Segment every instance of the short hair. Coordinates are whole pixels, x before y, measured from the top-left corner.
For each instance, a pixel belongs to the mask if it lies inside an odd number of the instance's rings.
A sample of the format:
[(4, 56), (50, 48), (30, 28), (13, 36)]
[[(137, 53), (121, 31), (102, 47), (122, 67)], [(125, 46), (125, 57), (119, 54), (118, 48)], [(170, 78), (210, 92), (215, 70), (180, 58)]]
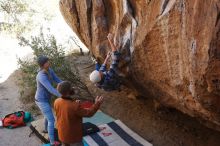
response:
[(72, 87), (70, 82), (68, 81), (64, 81), (60, 83), (59, 84), (57, 88), (61, 95), (65, 95), (69, 93), (70, 95), (72, 92)]
[(37, 62), (40, 67), (44, 67), (42, 66), (50, 59), (46, 56), (42, 55), (37, 58)]

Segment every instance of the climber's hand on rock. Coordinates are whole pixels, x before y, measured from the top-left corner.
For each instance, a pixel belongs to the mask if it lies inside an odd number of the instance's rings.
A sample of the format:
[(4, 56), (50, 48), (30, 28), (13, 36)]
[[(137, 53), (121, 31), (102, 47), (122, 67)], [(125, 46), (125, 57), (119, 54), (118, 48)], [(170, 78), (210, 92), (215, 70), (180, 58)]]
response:
[(113, 40), (113, 36), (110, 32), (107, 37), (109, 41), (112, 41)]
[(113, 42), (113, 36), (110, 32), (107, 37), (109, 41), (111, 48), (113, 52), (117, 50), (116, 47)]

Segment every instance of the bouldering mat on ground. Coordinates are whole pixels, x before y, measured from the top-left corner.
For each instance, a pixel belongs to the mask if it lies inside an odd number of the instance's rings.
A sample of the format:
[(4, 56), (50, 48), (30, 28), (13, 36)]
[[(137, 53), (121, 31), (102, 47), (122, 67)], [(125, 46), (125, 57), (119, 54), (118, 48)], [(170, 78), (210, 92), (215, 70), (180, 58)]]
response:
[[(145, 146), (152, 146), (152, 144), (151, 144), (135, 133), (119, 120), (116, 120), (101, 111), (98, 111), (93, 117), (89, 118), (83, 118), (83, 122), (90, 122), (98, 126), (101, 130), (100, 132), (83, 137), (83, 140), (84, 146), (96, 146), (100, 145), (113, 146), (117, 145), (124, 146), (130, 145)], [(41, 120), (34, 121), (32, 122), (30, 127), (34, 132), (41, 140), (42, 142), (47, 143), (49, 143), (47, 134), (40, 132), (43, 131), (43, 123), (44, 123), (43, 119), (39, 119)], [(47, 146), (48, 145), (44, 144), (43, 146)]]
[(133, 131), (129, 128), (123, 123), (119, 120), (116, 120), (109, 123), (100, 125), (99, 124), (100, 131), (97, 133), (92, 134), (84, 137), (84, 141), (89, 145), (87, 146), (152, 146), (152, 144), (147, 141)]
[(102, 112), (103, 111), (100, 111), (96, 112), (96, 113), (93, 117), (89, 118), (83, 118), (83, 123), (88, 122), (92, 123), (98, 126), (99, 125), (107, 123), (114, 121), (114, 119), (108, 115)]
[[(32, 122), (31, 121), (30, 127), (33, 132), (40, 138), (42, 142), (46, 143), (50, 142), (48, 140), (48, 134), (42, 132), (44, 128), (43, 125), (44, 127), (44, 120), (43, 118)], [(114, 119), (106, 114), (99, 110), (100, 111), (97, 111), (95, 115), (93, 117), (89, 118), (83, 118), (83, 123), (88, 122), (90, 122), (96, 125), (99, 125), (111, 122), (112, 121), (114, 121)]]

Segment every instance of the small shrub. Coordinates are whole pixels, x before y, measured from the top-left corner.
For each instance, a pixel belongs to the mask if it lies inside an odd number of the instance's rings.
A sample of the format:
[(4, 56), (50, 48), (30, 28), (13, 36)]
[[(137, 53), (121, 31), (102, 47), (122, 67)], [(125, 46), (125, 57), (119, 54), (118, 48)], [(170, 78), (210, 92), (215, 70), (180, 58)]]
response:
[(75, 86), (76, 86), (81, 89), (86, 90), (87, 90), (87, 87), (81, 82), (76, 68), (75, 70), (71, 69), (71, 65), (69, 61), (66, 59), (64, 50), (62, 46), (57, 44), (55, 37), (52, 35), (48, 35), (46, 36), (41, 32), (39, 36), (31, 37), (30, 41), (28, 40), (23, 37), (19, 38), (20, 39), (20, 43), (19, 44), (23, 46), (27, 46), (31, 47), (32, 50), (34, 55), (33, 60), (24, 60), (18, 59), (18, 63), (22, 72), (21, 77), (19, 80), (20, 94), (24, 102), (32, 101), (33, 103), (34, 99), (34, 95), (36, 90), (36, 76), (39, 69), (38, 65), (36, 59), (37, 61), (38, 56), (42, 55), (46, 55), (50, 60), (51, 67), (59, 77), (63, 80), (67, 80), (71, 82)]

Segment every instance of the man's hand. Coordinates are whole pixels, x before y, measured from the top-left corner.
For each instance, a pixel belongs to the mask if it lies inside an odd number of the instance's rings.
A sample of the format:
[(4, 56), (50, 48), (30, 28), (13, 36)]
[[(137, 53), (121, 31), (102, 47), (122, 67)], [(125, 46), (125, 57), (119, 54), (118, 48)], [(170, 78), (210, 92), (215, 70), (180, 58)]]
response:
[(106, 58), (109, 59), (111, 56), (111, 52), (110, 50), (107, 54)]
[(110, 32), (107, 37), (109, 41), (112, 41), (113, 40), (113, 36)]
[(97, 96), (95, 100), (95, 104), (101, 104), (103, 101), (103, 97), (101, 96)]
[(113, 42), (113, 36), (110, 32), (107, 37), (111, 47), (111, 49), (113, 52), (117, 50), (116, 47)]

